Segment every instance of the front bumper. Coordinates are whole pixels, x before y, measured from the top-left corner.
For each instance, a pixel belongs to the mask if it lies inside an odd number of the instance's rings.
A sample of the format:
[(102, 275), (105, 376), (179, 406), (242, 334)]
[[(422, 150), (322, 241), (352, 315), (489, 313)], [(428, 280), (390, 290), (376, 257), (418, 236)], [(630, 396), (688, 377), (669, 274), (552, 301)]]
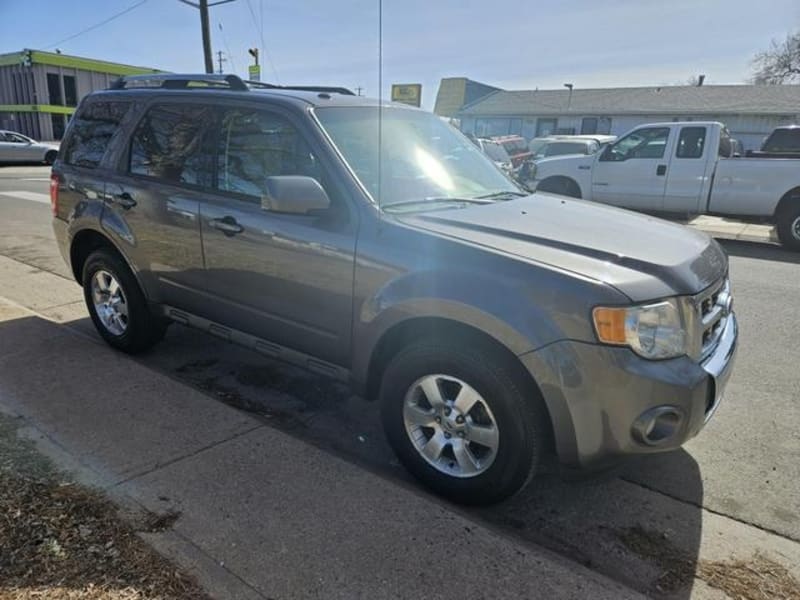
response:
[[(628, 455), (658, 452), (677, 448), (699, 433), (718, 408), (731, 373), (737, 348), (738, 326), (735, 315), (731, 313), (715, 350), (701, 365), (686, 357), (657, 361), (643, 359), (627, 348), (613, 347), (574, 341), (561, 341), (519, 357), (538, 384), (551, 416), (557, 453), (563, 465), (584, 468), (603, 468)], [(644, 439), (640, 434), (643, 415), (661, 414), (666, 410), (676, 417), (668, 434), (655, 442)]]

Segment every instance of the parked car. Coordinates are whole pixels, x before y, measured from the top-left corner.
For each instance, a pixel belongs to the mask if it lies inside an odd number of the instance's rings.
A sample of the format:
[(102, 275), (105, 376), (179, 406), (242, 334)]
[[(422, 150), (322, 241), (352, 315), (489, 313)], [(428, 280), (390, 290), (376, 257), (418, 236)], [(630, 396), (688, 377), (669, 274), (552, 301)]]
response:
[(607, 144), (616, 140), (616, 136), (579, 136), (557, 136), (545, 138), (535, 138), (529, 143), (529, 147), (532, 153), (532, 158), (535, 160), (552, 156), (569, 155), (585, 155), (594, 154)]
[(20, 133), (4, 130), (0, 130), (0, 163), (23, 162), (42, 162), (49, 165), (53, 163), (59, 150), (59, 142), (38, 142)]
[(648, 123), (638, 127), (597, 154), (590, 156), (554, 157), (536, 161), (528, 184), (536, 189), (643, 211), (686, 215), (711, 214), (748, 220), (761, 220), (775, 223), (780, 241), (788, 248), (800, 250), (800, 160), (766, 160), (762, 158), (734, 158), (735, 145), (724, 125), (719, 122), (695, 122)]
[(747, 157), (772, 158), (800, 158), (800, 126), (796, 125), (776, 127), (769, 136), (764, 141), (759, 151), (751, 151), (747, 153)]
[[(547, 194), (526, 195), (470, 142), (435, 115), (403, 105), (386, 105), (333, 88), (260, 88), (232, 76), (148, 75), (121, 79), (110, 90), (89, 94), (79, 106), (52, 171), (51, 192), (55, 236), (64, 259), (83, 289), (88, 311), (99, 334), (111, 347), (134, 354), (159, 342), (171, 321), (184, 324), (351, 384), (357, 393), (378, 401), (387, 437), (404, 466), (432, 489), (462, 503), (489, 503), (512, 495), (538, 472), (544, 456), (554, 451), (564, 465), (598, 469), (627, 456), (675, 449), (698, 433), (717, 410), (731, 372), (737, 341), (726, 254), (707, 234), (638, 214)], [(376, 137), (379, 105), (383, 134)]]
[(484, 154), (495, 163), (495, 165), (508, 175), (513, 177), (515, 173), (515, 169), (511, 158), (505, 148), (502, 144), (493, 140), (484, 138), (476, 138), (474, 141)]
[(507, 153), (511, 159), (512, 164), (515, 169), (520, 167), (523, 163), (531, 157), (531, 153), (524, 138), (517, 135), (507, 135), (505, 136), (497, 136), (489, 138), (492, 141), (501, 145)]

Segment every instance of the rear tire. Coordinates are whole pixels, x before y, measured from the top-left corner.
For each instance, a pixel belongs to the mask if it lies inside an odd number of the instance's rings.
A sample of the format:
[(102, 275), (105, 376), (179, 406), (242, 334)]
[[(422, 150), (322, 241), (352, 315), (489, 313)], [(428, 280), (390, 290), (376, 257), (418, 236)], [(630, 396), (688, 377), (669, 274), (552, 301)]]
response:
[(162, 339), (169, 322), (152, 314), (142, 291), (135, 277), (127, 265), (118, 254), (107, 249), (99, 249), (90, 254), (83, 267), (82, 280), (85, 301), (91, 318), (100, 336), (111, 346), (121, 351), (132, 354), (143, 352)]
[(800, 198), (795, 198), (796, 201), (781, 208), (778, 212), (776, 222), (776, 226), (778, 237), (782, 245), (789, 249), (796, 251), (800, 251)]
[[(547, 415), (539, 399), (525, 393), (527, 386), (515, 378), (512, 370), (490, 353), (480, 351), (477, 344), (458, 344), (430, 339), (417, 342), (401, 350), (389, 363), (384, 373), (380, 391), (381, 413), (385, 432), (400, 461), (416, 477), (435, 492), (456, 502), (477, 505), (498, 502), (518, 492), (537, 472), (547, 436)], [(467, 411), (471, 398), (477, 398)]]
[(52, 165), (55, 161), (57, 157), (58, 153), (56, 150), (50, 150), (45, 154), (44, 161), (47, 165)]

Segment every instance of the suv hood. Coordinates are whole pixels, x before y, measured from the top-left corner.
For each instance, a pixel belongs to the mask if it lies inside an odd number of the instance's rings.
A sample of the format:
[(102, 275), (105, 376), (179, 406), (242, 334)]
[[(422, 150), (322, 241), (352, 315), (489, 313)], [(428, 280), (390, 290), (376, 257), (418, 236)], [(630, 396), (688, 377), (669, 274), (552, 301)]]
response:
[(465, 208), (397, 216), (405, 224), (563, 270), (613, 286), (636, 302), (669, 296), (695, 294), (722, 278), (727, 272), (727, 257), (719, 245), (705, 233), (649, 216), (607, 206), (544, 193), (537, 193), (523, 198)]

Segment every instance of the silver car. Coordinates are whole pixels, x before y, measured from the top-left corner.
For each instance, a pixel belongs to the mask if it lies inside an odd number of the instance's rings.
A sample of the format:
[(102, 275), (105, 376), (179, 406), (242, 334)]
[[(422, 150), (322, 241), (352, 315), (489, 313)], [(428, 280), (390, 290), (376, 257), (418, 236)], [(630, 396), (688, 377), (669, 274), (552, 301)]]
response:
[(55, 161), (59, 148), (59, 142), (39, 142), (19, 133), (0, 129), (0, 163), (18, 163), (41, 162), (50, 165)]

